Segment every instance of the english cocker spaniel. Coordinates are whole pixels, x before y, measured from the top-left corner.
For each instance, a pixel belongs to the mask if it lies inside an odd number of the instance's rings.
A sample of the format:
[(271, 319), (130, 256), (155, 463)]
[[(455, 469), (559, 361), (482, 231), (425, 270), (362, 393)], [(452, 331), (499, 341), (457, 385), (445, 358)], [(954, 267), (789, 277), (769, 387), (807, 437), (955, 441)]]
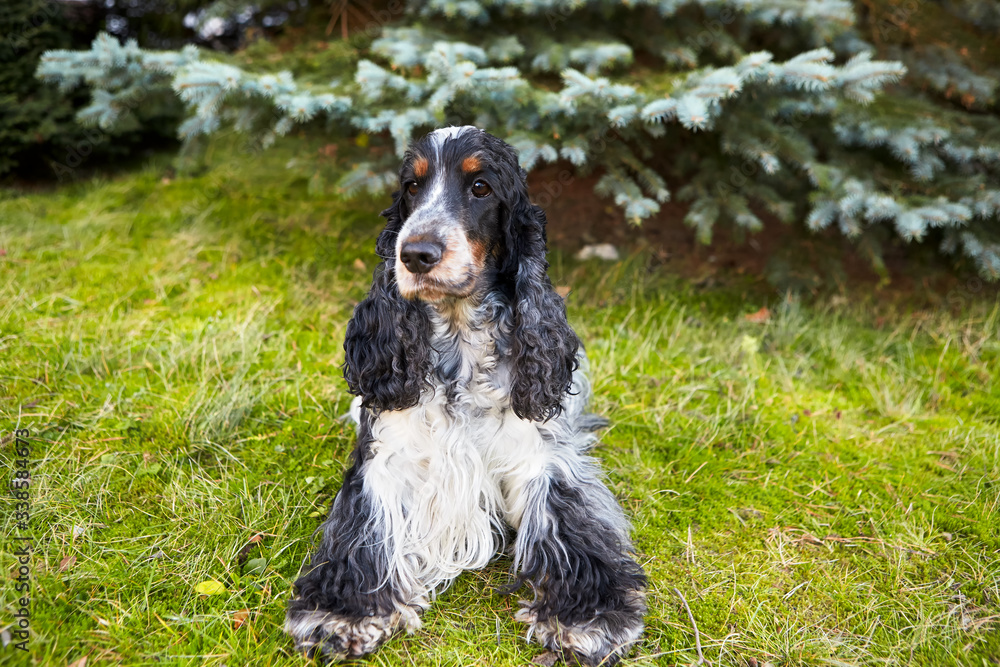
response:
[(529, 625), (528, 635), (569, 662), (609, 666), (626, 654), (642, 635), (646, 579), (632, 552), (627, 521), (589, 452), (604, 421), (585, 411), (590, 392), (583, 351), (547, 275), (545, 215), (529, 201), (525, 174), (512, 147), (486, 132), (467, 126), (436, 130), (407, 151), (392, 206), (381, 213), (388, 221), (375, 246), (382, 261), (375, 270), (370, 293), (356, 308), (346, 331), (344, 376), (355, 399), (358, 439), (352, 464), (322, 526), (319, 544), (288, 608), (285, 629), (307, 654), (335, 660), (371, 653), (398, 630), (414, 631), (432, 599), (464, 570), (482, 568), (505, 548), (513, 557), (514, 588), (527, 581), (534, 595), (523, 602), (515, 618)]

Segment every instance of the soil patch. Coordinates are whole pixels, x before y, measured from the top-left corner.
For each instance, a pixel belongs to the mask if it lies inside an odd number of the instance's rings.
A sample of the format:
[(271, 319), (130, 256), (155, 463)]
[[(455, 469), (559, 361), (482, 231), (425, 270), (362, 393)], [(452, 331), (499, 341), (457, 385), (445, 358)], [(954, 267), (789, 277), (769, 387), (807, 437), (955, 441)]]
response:
[[(705, 286), (735, 282), (750, 283), (764, 290), (788, 290), (818, 292), (875, 291), (881, 296), (917, 301), (917, 305), (940, 305), (945, 296), (957, 290), (995, 298), (1000, 292), (996, 284), (985, 284), (969, 264), (956, 266), (953, 257), (940, 256), (932, 239), (920, 244), (907, 244), (888, 233), (882, 249), (885, 272), (880, 275), (862, 248), (833, 229), (813, 234), (800, 225), (787, 225), (765, 212), (755, 211), (765, 224), (763, 231), (751, 233), (721, 223), (715, 227), (712, 243), (704, 245), (698, 241), (694, 230), (683, 222), (689, 208), (685, 202), (666, 202), (658, 213), (635, 227), (626, 221), (621, 210), (609, 199), (599, 197), (593, 189), (601, 174), (578, 176), (572, 164), (560, 162), (535, 169), (528, 178), (533, 201), (547, 211), (549, 245), (573, 254), (587, 244), (611, 243), (623, 254), (648, 250), (651, 263)], [(681, 184), (670, 183), (672, 192)]]

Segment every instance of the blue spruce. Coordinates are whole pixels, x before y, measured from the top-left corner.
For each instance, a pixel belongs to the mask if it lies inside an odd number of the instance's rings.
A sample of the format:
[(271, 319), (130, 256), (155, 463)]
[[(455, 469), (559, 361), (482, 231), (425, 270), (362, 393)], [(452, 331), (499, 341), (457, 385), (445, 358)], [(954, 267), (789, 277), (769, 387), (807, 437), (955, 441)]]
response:
[[(926, 2), (859, 16), (845, 0), (417, 0), (407, 4), (340, 78), (320, 83), (236, 67), (214, 54), (189, 47), (177, 52), (154, 52), (101, 35), (87, 52), (50, 51), (43, 57), (37, 76), (68, 89), (84, 84), (92, 90), (92, 101), (79, 120), (111, 129), (131, 100), (155, 93), (174, 93), (189, 109), (179, 135), (188, 143), (228, 125), (267, 145), (296, 126), (319, 118), (391, 141), (395, 154), (357, 166), (340, 184), (346, 189), (382, 189), (392, 184), (394, 163), (416, 136), (443, 124), (472, 123), (503, 137), (518, 149), (525, 169), (564, 159), (583, 171), (598, 170), (597, 193), (614, 202), (634, 225), (655, 214), (670, 197), (689, 202), (686, 221), (706, 243), (719, 224), (757, 232), (770, 216), (815, 230), (835, 229), (875, 250), (887, 231), (910, 243), (934, 239), (943, 251), (970, 259), (986, 278), (1000, 278), (1000, 125), (997, 121), (998, 72), (941, 46), (914, 47), (914, 21)], [(997, 27), (1000, 3), (981, 0), (933, 7), (985, 36)], [(666, 180), (685, 185), (671, 193)]]

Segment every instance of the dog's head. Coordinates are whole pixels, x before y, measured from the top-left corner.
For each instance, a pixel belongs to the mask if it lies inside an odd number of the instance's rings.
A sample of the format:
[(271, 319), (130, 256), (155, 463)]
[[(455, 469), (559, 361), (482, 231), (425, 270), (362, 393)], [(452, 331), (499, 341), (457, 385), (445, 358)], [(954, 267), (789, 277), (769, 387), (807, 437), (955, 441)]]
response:
[(483, 131), (467, 126), (436, 130), (413, 145), (406, 154), (400, 172), (400, 189), (392, 207), (383, 213), (389, 218), (389, 228), (399, 227), (394, 242), (394, 269), (400, 293), (406, 298), (434, 302), (450, 297), (466, 297), (489, 285), (506, 249), (504, 227), (509, 225), (510, 214), (522, 199), (528, 202), (523, 170), (518, 165), (516, 152), (507, 144)]
[(529, 201), (525, 171), (519, 166), (516, 151), (501, 140), (475, 127), (438, 129), (414, 144), (405, 156), (400, 172), (400, 190), (393, 194), (393, 205), (382, 213), (388, 221), (376, 245), (383, 262), (376, 271), (371, 293), (356, 309), (347, 333), (345, 375), (353, 392), (361, 395), (366, 406), (378, 409), (399, 409), (416, 404), (431, 372), (429, 308), (444, 300), (473, 298), (491, 291), (501, 294), (509, 304), (513, 327), (503, 353), (511, 360), (511, 408), (522, 418), (545, 419), (556, 413), (572, 379), (579, 342), (566, 320), (565, 306), (547, 279), (545, 213)]

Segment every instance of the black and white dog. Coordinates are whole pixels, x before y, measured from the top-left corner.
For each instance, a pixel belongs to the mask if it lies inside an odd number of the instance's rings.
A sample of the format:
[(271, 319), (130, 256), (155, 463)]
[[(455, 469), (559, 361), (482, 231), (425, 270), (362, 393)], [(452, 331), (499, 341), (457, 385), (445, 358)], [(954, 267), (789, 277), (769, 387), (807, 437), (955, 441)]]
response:
[(602, 420), (585, 411), (590, 391), (578, 338), (568, 324), (564, 303), (547, 278), (545, 215), (531, 202), (515, 150), (500, 140), (474, 127), (453, 127), (432, 132), (406, 153), (392, 207), (383, 212), (388, 221), (376, 244), (381, 259), (368, 297), (357, 306), (347, 329), (345, 375), (355, 399), (359, 436), (352, 464), (334, 501), (308, 572), (296, 580), (297, 596), (289, 604), (285, 627), (299, 650), (333, 660), (370, 653), (399, 629), (414, 630), (432, 599), (464, 570), (482, 568), (499, 553), (510, 529), (517, 531), (511, 550), (515, 576), (533, 588), (533, 600), (524, 601), (515, 618), (529, 625), (528, 634), (570, 662), (608, 666), (626, 654), (642, 633), (645, 608), (645, 576), (632, 555), (628, 523), (588, 453)]

